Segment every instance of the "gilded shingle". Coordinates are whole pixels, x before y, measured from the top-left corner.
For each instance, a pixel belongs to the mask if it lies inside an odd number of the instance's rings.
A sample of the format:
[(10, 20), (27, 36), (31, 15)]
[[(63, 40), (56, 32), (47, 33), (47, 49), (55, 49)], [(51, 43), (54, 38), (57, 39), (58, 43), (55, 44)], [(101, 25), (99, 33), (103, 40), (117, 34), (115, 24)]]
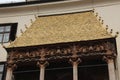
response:
[(76, 13), (60, 15), (50, 16), (46, 16), (37, 18), (35, 22), (31, 25), (31, 27), (26, 30), (23, 34), (12, 43), (11, 42), (10, 47), (14, 47), (29, 46), (37, 45), (52, 44), (66, 42), (84, 41), (89, 40), (100, 39), (113, 37), (106, 31), (106, 29), (102, 27), (102, 25), (97, 19), (94, 15), (94, 13), (90, 11), (87, 12), (77, 13)]

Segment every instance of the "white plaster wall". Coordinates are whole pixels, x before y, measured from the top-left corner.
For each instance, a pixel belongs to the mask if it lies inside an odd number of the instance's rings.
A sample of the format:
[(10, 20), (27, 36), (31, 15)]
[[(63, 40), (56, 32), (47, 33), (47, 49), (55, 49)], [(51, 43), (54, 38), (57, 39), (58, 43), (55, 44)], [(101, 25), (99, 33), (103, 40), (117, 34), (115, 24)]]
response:
[(1, 46), (3, 45), (0, 45), (0, 62), (5, 62), (7, 59), (7, 54), (6, 50)]
[[(25, 7), (11, 8), (7, 8), (3, 9), (5, 8), (0, 9), (0, 23), (13, 23), (18, 22), (18, 27), (17, 34), (18, 38), (21, 34), (20, 30), (21, 28), (24, 32), (26, 30), (25, 27), (25, 23), (28, 27), (32, 24), (31, 23), (30, 19), (33, 19), (33, 21), (35, 20), (35, 16), (33, 15), (41, 15), (56, 14), (65, 13), (74, 12), (78, 12), (87, 10), (91, 10), (91, 9), (95, 8), (95, 12), (98, 12), (99, 16), (101, 16), (104, 21), (104, 25), (109, 25), (109, 29), (113, 29), (113, 34), (115, 34), (115, 32), (119, 31), (120, 33), (120, 0), (106, 0), (106, 2), (100, 2), (105, 0), (93, 0), (96, 2), (94, 2), (91, 0), (85, 0), (82, 2), (78, 1), (77, 3), (77, 1), (75, 2), (55, 4), (41, 5), (27, 7), (23, 8)], [(118, 59), (118, 63), (119, 71), (120, 73), (120, 48), (119, 50), (120, 46), (120, 36), (118, 36), (116, 40), (117, 40), (118, 56), (117, 61)]]
[(31, 19), (34, 21), (35, 19), (35, 15), (39, 16), (42, 15), (58, 14), (62, 13), (66, 13), (66, 12), (68, 13), (74, 11), (72, 12), (80, 11), (87, 9), (87, 10), (91, 8), (92, 7), (91, 4), (92, 6), (91, 0), (90, 1), (76, 2), (76, 1), (72, 3), (73, 2), (67, 3), (54, 4), (52, 5), (53, 4), (41, 5), (31, 6), (27, 7), (29, 6), (25, 7), (27, 6), (23, 7), (19, 7), (15, 8), (17, 7), (11, 8), (0, 8), (0, 23), (13, 23), (18, 22), (18, 27), (17, 34), (18, 38), (21, 34), (20, 31), (21, 28), (24, 32), (25, 28), (25, 24), (29, 27), (31, 24), (30, 18)]
[[(104, 21), (105, 24), (109, 26), (109, 29), (113, 29), (113, 34), (116, 34), (114, 33), (118, 31), (119, 33), (120, 31), (120, 4), (118, 4), (116, 5), (107, 6), (103, 7), (99, 7), (95, 8), (95, 11), (98, 12), (99, 16), (101, 16)], [(120, 35), (118, 35), (117, 39), (116, 37), (117, 45), (118, 50), (117, 48), (118, 52), (119, 53), (120, 53), (120, 48), (119, 50), (120, 46)], [(120, 54), (117, 55), (119, 56)]]
[(25, 16), (14, 16), (10, 17), (0, 18), (0, 22), (1, 24), (4, 23), (18, 23), (17, 32), (17, 34), (18, 38), (21, 34), (21, 30), (20, 32), (21, 28), (24, 32), (26, 29), (25, 28), (25, 24), (29, 27), (31, 24), (30, 18), (31, 19), (34, 21), (35, 19), (34, 15), (27, 15)]
[[(115, 32), (118, 32), (116, 31), (120, 32), (120, 4), (118, 4), (116, 5), (106, 6), (104, 7), (105, 6), (101, 7), (94, 8), (97, 10), (95, 11), (99, 13), (99, 17), (100, 15), (104, 21), (105, 24), (109, 26), (109, 29), (113, 29), (113, 34), (114, 36)], [(118, 73), (118, 79), (116, 80), (119, 80), (120, 78), (119, 79), (120, 75), (120, 34), (116, 39), (117, 45), (117, 50), (118, 54), (117, 59), (118, 66), (117, 67), (119, 71), (119, 72), (116, 72), (117, 75)]]

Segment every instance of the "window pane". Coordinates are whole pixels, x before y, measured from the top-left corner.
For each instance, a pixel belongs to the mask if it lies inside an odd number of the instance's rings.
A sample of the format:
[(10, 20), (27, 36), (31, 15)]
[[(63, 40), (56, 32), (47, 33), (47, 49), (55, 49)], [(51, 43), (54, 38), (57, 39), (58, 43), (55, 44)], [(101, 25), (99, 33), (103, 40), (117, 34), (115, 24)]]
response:
[(5, 32), (8, 31), (10, 31), (11, 26), (6, 26), (5, 28)]
[(3, 34), (0, 34), (0, 42), (2, 42), (2, 40)]
[(46, 68), (45, 73), (45, 80), (73, 80), (73, 72), (72, 65), (67, 62), (67, 60), (60, 60), (62, 61), (49, 62), (49, 66)]
[(0, 80), (2, 79), (2, 76), (4, 65), (0, 65)]
[(0, 65), (0, 72), (3, 72), (4, 65)]
[(0, 80), (2, 80), (2, 73), (0, 71)]
[(4, 36), (3, 42), (8, 42), (9, 40), (9, 33), (5, 33)]
[(0, 32), (3, 32), (4, 31), (4, 27), (0, 27)]
[[(40, 70), (39, 67), (36, 66), (36, 63), (32, 63), (32, 64), (30, 64), (28, 63), (27, 65), (24, 65), (22, 64), (21, 65), (17, 67), (17, 69), (14, 70), (14, 72), (13, 72), (14, 74), (13, 74), (15, 79), (14, 80), (39, 80), (39, 73), (40, 73)], [(25, 62), (24, 64), (26, 64)], [(20, 66), (22, 66), (20, 67)], [(33, 77), (33, 76), (35, 76)], [(28, 65), (29, 64), (29, 65)]]

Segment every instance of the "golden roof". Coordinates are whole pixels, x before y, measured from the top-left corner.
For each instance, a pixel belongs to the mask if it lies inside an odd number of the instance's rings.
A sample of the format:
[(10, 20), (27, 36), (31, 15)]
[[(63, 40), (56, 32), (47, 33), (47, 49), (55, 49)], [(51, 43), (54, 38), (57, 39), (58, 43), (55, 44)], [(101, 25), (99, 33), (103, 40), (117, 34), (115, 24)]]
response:
[(9, 47), (14, 47), (31, 46), (38, 45), (51, 44), (67, 42), (83, 41), (90, 40), (101, 39), (106, 38), (110, 38), (112, 37), (111, 34), (108, 33), (104, 27), (102, 27), (102, 24), (98, 21), (96, 17), (92, 11), (88, 11), (88, 12), (75, 13), (60, 15), (47, 16), (39, 17), (36, 20), (21, 36), (17, 38), (16, 39), (15, 41), (11, 43)]

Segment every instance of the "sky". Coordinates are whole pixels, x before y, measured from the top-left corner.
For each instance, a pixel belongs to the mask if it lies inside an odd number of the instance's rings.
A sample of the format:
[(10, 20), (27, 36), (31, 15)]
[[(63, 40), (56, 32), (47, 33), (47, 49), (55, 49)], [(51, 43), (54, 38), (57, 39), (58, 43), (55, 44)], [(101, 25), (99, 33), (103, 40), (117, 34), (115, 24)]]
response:
[(23, 2), (27, 0), (0, 0), (0, 4), (4, 3), (8, 3), (19, 2)]

